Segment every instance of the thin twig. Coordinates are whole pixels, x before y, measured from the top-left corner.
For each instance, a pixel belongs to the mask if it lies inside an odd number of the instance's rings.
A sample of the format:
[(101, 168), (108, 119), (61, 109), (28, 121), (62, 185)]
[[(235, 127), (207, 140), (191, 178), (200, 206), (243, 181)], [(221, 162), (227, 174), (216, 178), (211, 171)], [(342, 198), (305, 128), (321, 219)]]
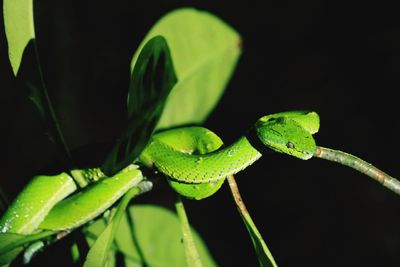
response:
[(236, 181), (233, 175), (229, 175), (227, 178), (230, 189), (235, 202), (237, 207), (239, 210), (241, 215), (247, 215), (249, 214), (247, 209), (240, 194)]
[(372, 178), (381, 184), (385, 187), (399, 195), (400, 195), (400, 182), (393, 177), (380, 170), (371, 164), (353, 155), (341, 151), (323, 147), (318, 146), (314, 154), (314, 158), (315, 157), (335, 162), (352, 168)]
[(261, 234), (258, 230), (249, 213), (240, 194), (236, 181), (233, 175), (229, 175), (227, 178), (230, 189), (234, 200), (245, 225), (248, 231), (254, 246), (255, 250), (257, 254), (260, 266), (265, 267), (278, 267), (268, 247), (263, 239)]

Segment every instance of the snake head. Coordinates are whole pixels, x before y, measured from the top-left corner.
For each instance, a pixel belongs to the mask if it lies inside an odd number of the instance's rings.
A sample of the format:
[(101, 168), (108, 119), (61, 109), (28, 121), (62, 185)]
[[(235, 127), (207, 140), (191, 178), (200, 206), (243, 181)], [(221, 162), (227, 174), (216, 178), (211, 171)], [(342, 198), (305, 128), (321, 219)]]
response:
[(313, 155), (316, 148), (315, 140), (313, 139), (312, 134), (299, 123), (297, 121), (285, 116), (279, 117), (273, 116), (268, 118), (264, 117), (257, 122), (255, 127), (258, 137), (264, 145), (273, 150), (280, 153), (284, 153), (304, 160), (310, 159)]

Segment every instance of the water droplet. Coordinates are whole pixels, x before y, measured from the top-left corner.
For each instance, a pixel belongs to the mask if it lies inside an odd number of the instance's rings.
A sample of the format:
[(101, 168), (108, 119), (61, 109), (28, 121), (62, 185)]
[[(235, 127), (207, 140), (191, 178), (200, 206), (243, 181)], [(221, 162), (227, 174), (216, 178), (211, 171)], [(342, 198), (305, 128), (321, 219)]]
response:
[(202, 162), (204, 160), (202, 159), (204, 158), (200, 157), (196, 159), (195, 162), (196, 163), (198, 164)]

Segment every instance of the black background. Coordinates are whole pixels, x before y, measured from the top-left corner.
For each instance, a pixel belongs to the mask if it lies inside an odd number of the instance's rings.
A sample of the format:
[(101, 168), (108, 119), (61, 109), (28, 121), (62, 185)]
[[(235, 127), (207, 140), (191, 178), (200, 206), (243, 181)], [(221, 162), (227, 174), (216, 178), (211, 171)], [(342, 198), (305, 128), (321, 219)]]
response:
[[(292, 109), (308, 109), (317, 111), (321, 117), (321, 129), (316, 138), (319, 145), (347, 151), (361, 157), (394, 176), (400, 176), (400, 168), (398, 163), (399, 139), (397, 90), (400, 86), (400, 30), (396, 8), (380, 3), (349, 3), (309, 1), (260, 2), (242, 1), (148, 1), (139, 4), (135, 1), (35, 1), (37, 38), (45, 77), (68, 143), (74, 148), (90, 143), (102, 142), (118, 135), (122, 127), (126, 89), (129, 81), (129, 63), (135, 49), (148, 30), (163, 14), (177, 7), (192, 6), (212, 12), (234, 27), (243, 37), (243, 53), (233, 77), (220, 104), (204, 124), (219, 134), (226, 143), (232, 142), (246, 130), (261, 115)], [(398, 197), (367, 177), (345, 167), (315, 159), (305, 162), (282, 155), (271, 154), (264, 157), (237, 177), (244, 200), (259, 229), (280, 266), (400, 266), (400, 202)], [(4, 31), (1, 26), (0, 35), (0, 71), (1, 139), (0, 184), (11, 200), (32, 175), (45, 171), (57, 158), (55, 148), (47, 139), (39, 116), (14, 78), (8, 61)], [(228, 186), (224, 186), (218, 194), (203, 201), (185, 201), (190, 220), (203, 237), (216, 260), (222, 266), (257, 266), (257, 261), (248, 236), (229, 194)], [(161, 203), (169, 207), (173, 206), (173, 197), (161, 180), (153, 192), (141, 197), (141, 202)]]

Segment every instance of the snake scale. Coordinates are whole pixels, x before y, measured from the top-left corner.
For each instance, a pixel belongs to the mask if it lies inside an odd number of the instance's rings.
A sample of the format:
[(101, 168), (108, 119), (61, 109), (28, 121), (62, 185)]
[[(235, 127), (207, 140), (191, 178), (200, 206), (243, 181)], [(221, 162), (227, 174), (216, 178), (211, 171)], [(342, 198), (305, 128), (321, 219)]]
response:
[[(78, 227), (100, 215), (112, 205), (131, 188), (138, 185), (145, 179), (140, 170), (140, 166), (154, 168), (165, 174), (171, 187), (180, 194), (191, 199), (202, 199), (215, 193), (221, 186), (227, 176), (243, 170), (262, 156), (265, 148), (306, 160), (312, 157), (316, 149), (316, 145), (312, 135), (319, 130), (319, 117), (317, 113), (306, 111), (288, 111), (265, 116), (259, 119), (247, 133), (228, 146), (224, 146), (222, 141), (214, 132), (202, 127), (190, 127), (178, 128), (154, 134), (150, 141), (137, 160), (130, 166), (111, 177), (104, 177), (75, 194), (77, 186), (69, 174), (64, 173), (54, 176), (35, 176), (17, 197), (0, 220), (0, 232), (6, 232), (22, 234), (31, 234), (45, 229), (54, 230), (68, 230)], [(99, 175), (100, 171), (84, 170), (80, 173), (88, 175)]]

